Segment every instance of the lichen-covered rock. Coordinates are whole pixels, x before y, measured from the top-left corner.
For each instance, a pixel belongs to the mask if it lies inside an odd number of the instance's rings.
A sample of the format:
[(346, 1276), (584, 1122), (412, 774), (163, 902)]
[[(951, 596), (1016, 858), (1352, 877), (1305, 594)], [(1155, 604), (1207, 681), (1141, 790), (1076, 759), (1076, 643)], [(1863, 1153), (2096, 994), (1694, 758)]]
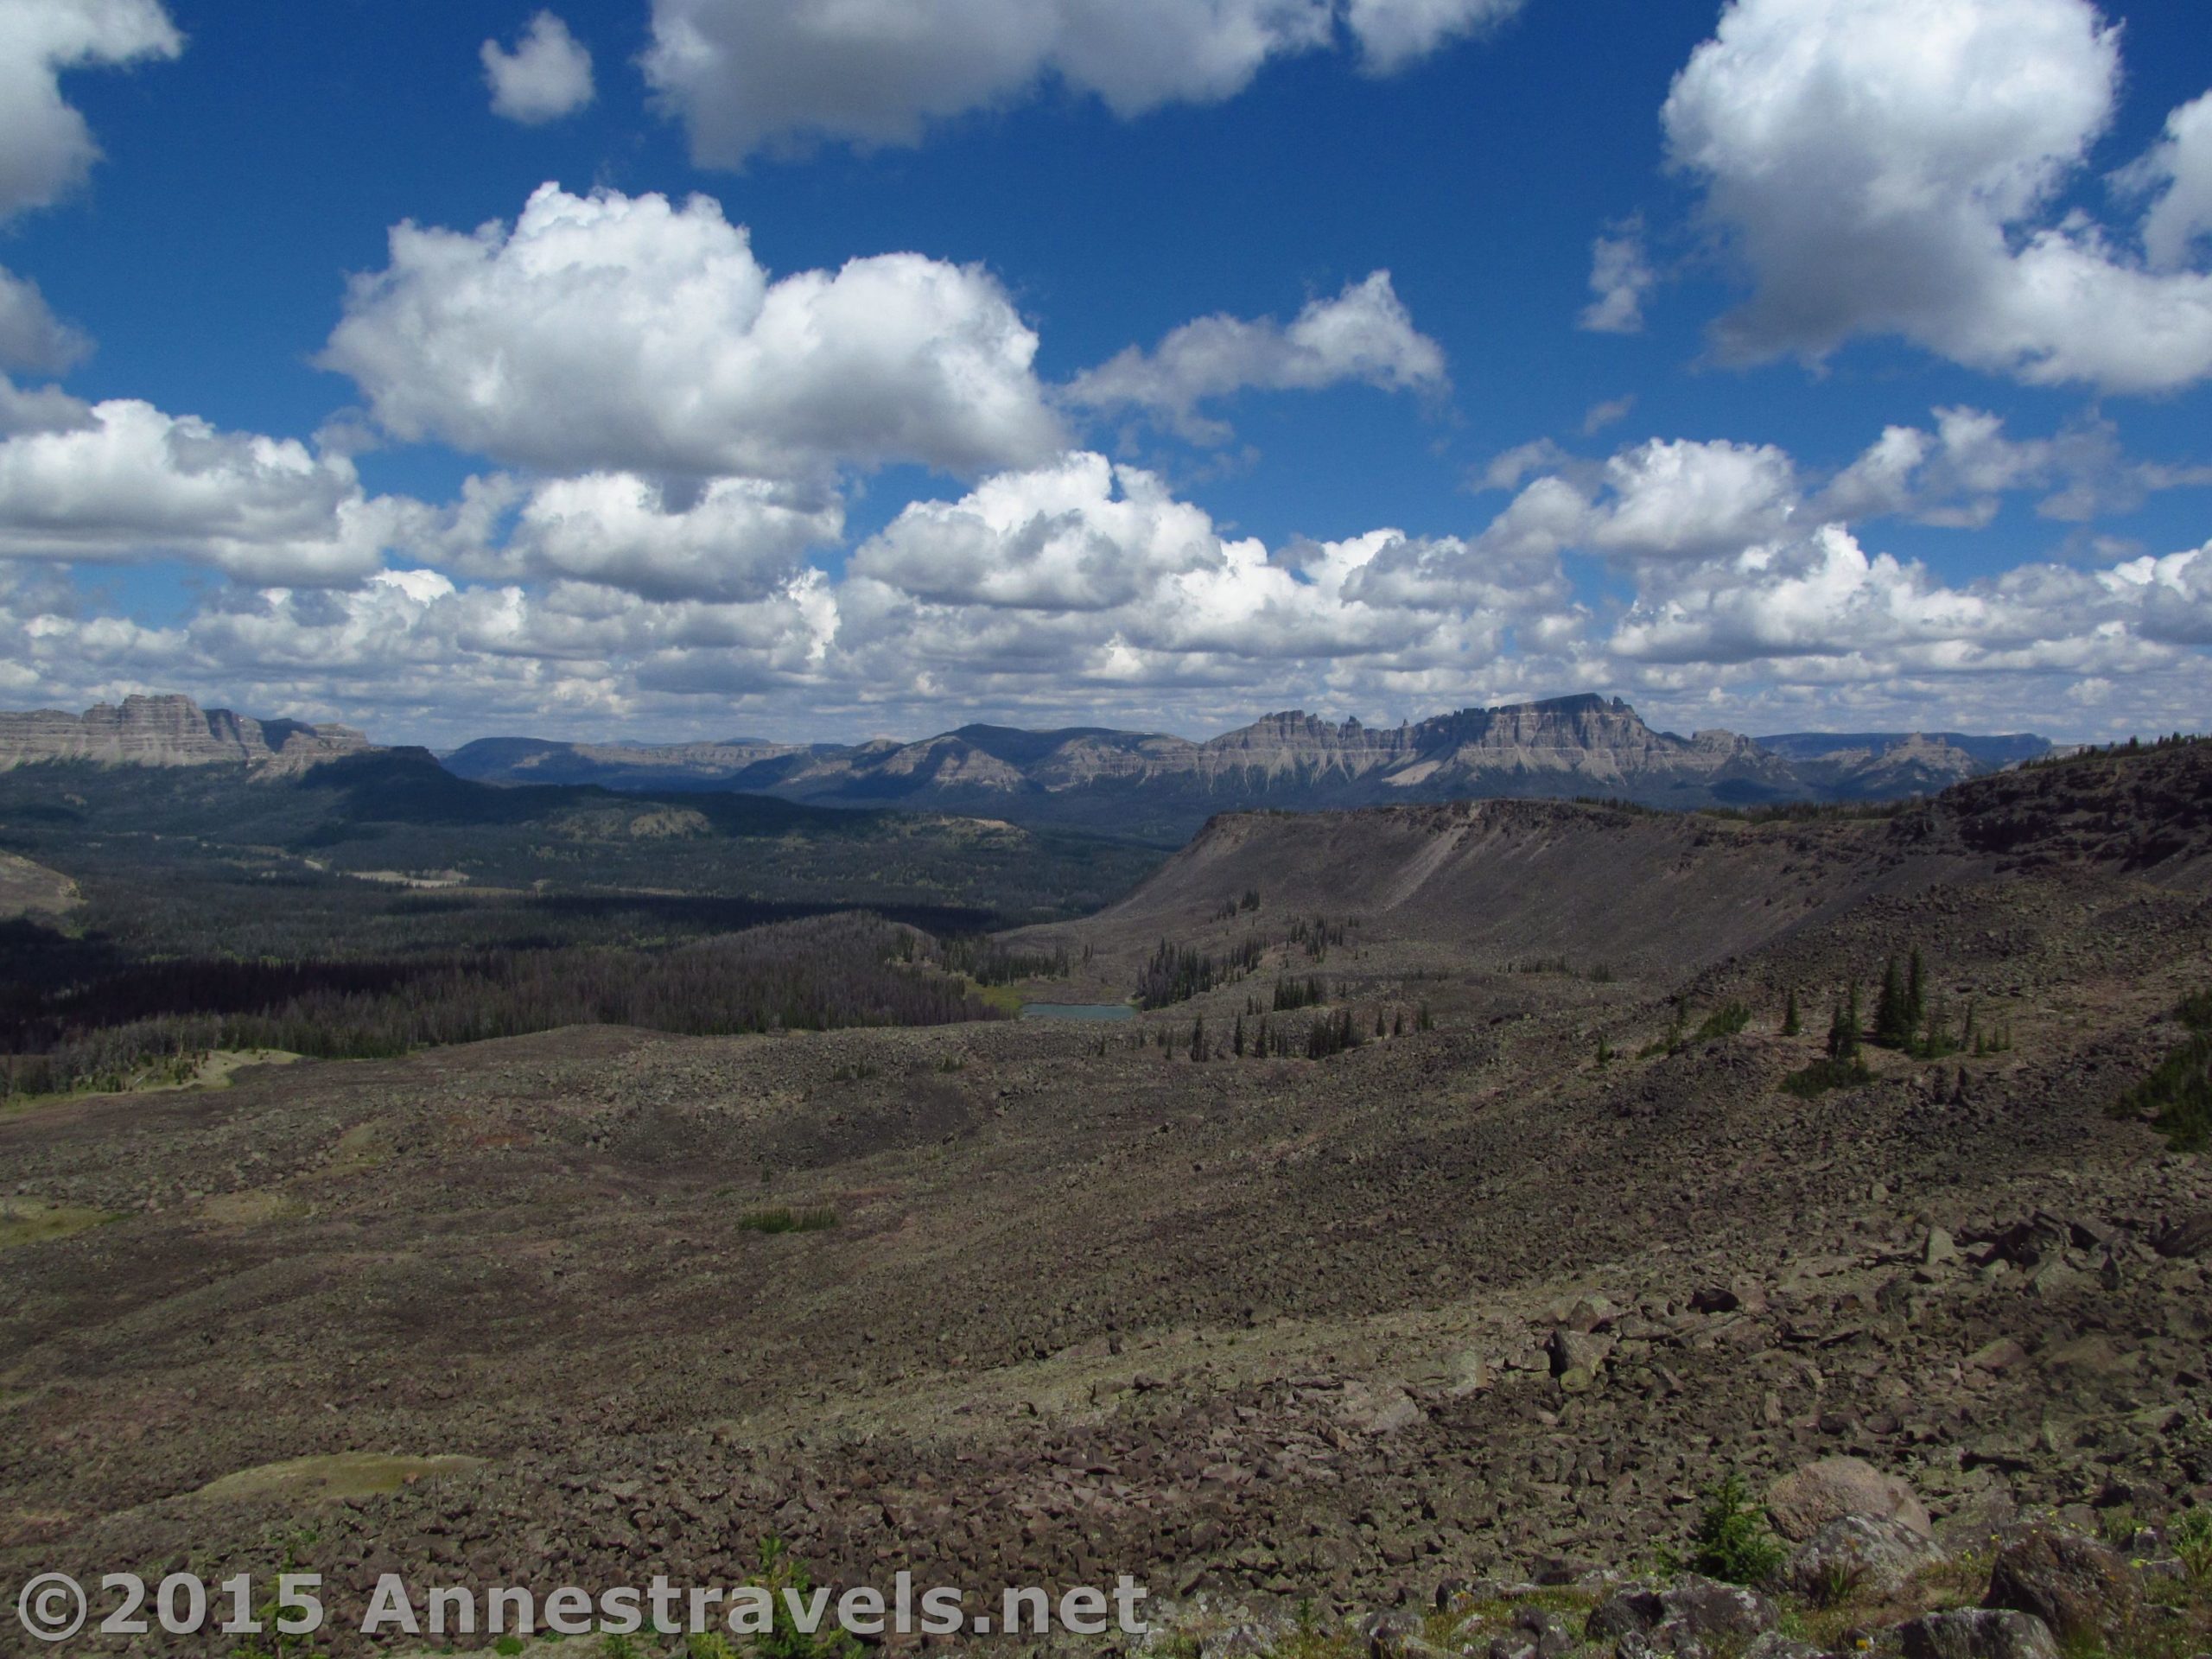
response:
[(1586, 1624), (1585, 1639), (1592, 1643), (1617, 1642), (1630, 1633), (1647, 1633), (1665, 1618), (1664, 1600), (1657, 1592), (1636, 1589), (1611, 1598), (1592, 1611)]
[(1856, 1457), (1834, 1457), (1809, 1463), (1777, 1482), (1767, 1494), (1767, 1513), (1777, 1532), (1793, 1543), (1806, 1541), (1828, 1522), (1847, 1516), (1869, 1516), (1895, 1520), (1924, 1535), (1933, 1532), (1931, 1519), (1910, 1486), (1901, 1478), (1885, 1473)]
[(2017, 1531), (2002, 1543), (1993, 1568), (1985, 1608), (2016, 1610), (2037, 1616), (2063, 1642), (2104, 1641), (2133, 1624), (2140, 1606), (2140, 1592), (2126, 1560), (2113, 1549), (2094, 1540), (2045, 1526)]
[(1849, 1515), (1828, 1522), (1797, 1548), (1782, 1570), (1781, 1580), (1789, 1590), (1816, 1604), (1827, 1605), (1849, 1593), (1890, 1595), (1903, 1588), (1914, 1574), (1948, 1558), (1927, 1535), (1889, 1516)]
[(1655, 1634), (1675, 1630), (1697, 1637), (1707, 1645), (1745, 1645), (1778, 1625), (1780, 1611), (1769, 1599), (1753, 1590), (1694, 1575), (1687, 1575), (1662, 1596), (1665, 1614)]
[(1897, 1634), (1906, 1659), (2061, 1659), (2050, 1630), (2038, 1617), (2015, 1610), (1961, 1609), (1932, 1613), (1899, 1627)]

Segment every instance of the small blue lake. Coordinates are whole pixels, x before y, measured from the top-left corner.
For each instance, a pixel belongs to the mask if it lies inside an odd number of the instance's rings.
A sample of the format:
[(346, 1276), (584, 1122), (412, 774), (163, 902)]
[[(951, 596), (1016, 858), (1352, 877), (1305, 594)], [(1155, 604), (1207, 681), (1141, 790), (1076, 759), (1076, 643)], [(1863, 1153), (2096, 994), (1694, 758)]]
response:
[(1020, 1016), (1024, 1019), (1054, 1019), (1088, 1021), (1117, 1021), (1129, 1020), (1135, 1016), (1135, 1009), (1128, 1003), (1102, 1004), (1063, 1004), (1033, 1002), (1022, 1005)]

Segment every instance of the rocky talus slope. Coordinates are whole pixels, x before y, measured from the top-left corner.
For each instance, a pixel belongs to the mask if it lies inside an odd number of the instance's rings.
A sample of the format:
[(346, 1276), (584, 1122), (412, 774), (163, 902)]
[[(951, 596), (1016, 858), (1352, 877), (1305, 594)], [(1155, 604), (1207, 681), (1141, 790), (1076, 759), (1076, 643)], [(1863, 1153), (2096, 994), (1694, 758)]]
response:
[[(1270, 818), (1072, 930), (1077, 974), (1032, 991), (1101, 999), (1128, 990), (1162, 938), (1214, 957), (1256, 938), (1259, 967), (1111, 1028), (1042, 1020), (715, 1040), (590, 1028), (366, 1063), (244, 1071), (222, 1092), (69, 1101), (0, 1121), (9, 1201), (99, 1221), (0, 1256), (0, 1578), (188, 1560), (210, 1577), (267, 1565), (290, 1534), (343, 1609), (388, 1570), (420, 1583), (734, 1583), (774, 1534), (829, 1582), (1070, 1586), (1137, 1575), (1158, 1595), (1161, 1653), (1696, 1658), (1871, 1650), (1910, 1659), (2050, 1659), (2055, 1648), (2181, 1659), (2212, 1646), (2178, 1541), (2212, 1494), (2212, 1169), (2126, 1101), (2186, 1036), (2175, 1011), (2212, 982), (2203, 827), (2212, 753), (2195, 748), (2078, 760), (1978, 782), (1888, 820), (1702, 824), (1558, 806), (1474, 819), (1357, 814), (1309, 857), (1306, 820)], [(1834, 1000), (1916, 947), (1945, 1005), (1988, 1040), (1939, 1057), (1867, 1045), (1865, 1075), (1808, 1091)], [(1768, 1512), (1784, 1548), (1765, 1606), (1659, 1569), (1731, 1476)], [(1232, 1033), (1330, 1018), (1375, 1035), (1327, 1058), (1236, 1057)], [(826, 1208), (836, 1226), (771, 1235), (753, 1224), (764, 1205)], [(1275, 1010), (1275, 979), (1323, 980), (1320, 1009)], [(2125, 1545), (2123, 1570), (2101, 1555), (2033, 1528)], [(1483, 907), (1527, 893), (1510, 925), (1478, 926)], [(1678, 962), (1652, 930), (1682, 917)]]

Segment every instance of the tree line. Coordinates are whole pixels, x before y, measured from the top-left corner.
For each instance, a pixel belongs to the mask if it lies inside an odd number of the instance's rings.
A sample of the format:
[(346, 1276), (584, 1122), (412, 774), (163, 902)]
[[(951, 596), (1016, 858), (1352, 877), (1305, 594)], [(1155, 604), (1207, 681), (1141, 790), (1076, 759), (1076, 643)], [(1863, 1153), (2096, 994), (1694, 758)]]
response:
[(14, 976), (0, 987), (0, 1096), (126, 1087), (141, 1081), (180, 1079), (211, 1051), (276, 1049), (327, 1058), (389, 1057), (426, 1046), (512, 1036), (576, 1024), (626, 1024), (696, 1036), (874, 1025), (918, 1026), (1003, 1017), (944, 969), (930, 940), (869, 913), (849, 913), (767, 925), (660, 950), (585, 946), (361, 962), (305, 961), (257, 963), (181, 959), (126, 964), (111, 974), (38, 981)]

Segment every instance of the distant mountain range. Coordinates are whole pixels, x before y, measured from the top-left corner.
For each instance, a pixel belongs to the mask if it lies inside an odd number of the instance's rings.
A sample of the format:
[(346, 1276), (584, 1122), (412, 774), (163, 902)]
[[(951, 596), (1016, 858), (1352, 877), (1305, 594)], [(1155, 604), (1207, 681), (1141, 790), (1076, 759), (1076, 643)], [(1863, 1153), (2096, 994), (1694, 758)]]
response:
[[(737, 791), (823, 806), (893, 807), (1181, 839), (1215, 811), (1250, 807), (1307, 810), (1473, 798), (1605, 796), (1668, 808), (1827, 800), (1878, 800), (1920, 794), (2051, 751), (2042, 737), (1901, 733), (1787, 734), (1756, 739), (1716, 729), (1684, 737), (1653, 729), (1624, 700), (1586, 695), (1453, 713), (1389, 728), (1281, 712), (1205, 741), (1090, 726), (1044, 731), (976, 724), (912, 743), (880, 740), (855, 746), (778, 744), (760, 738), (658, 746), (581, 744), (522, 737), (479, 739), (442, 759), (454, 776), (489, 784), (591, 785), (637, 794)], [(252, 719), (175, 696), (137, 696), (74, 715), (48, 710), (0, 715), (0, 767), (50, 759), (164, 766), (231, 762), (282, 773), (372, 747), (350, 728)]]
[(1669, 808), (1819, 800), (1878, 800), (1919, 794), (2050, 751), (2042, 737), (1909, 734), (1791, 734), (1760, 740), (1715, 729), (1686, 738), (1653, 729), (1624, 701), (1586, 695), (1446, 715), (1390, 728), (1332, 722), (1301, 712), (1279, 713), (1206, 741), (1088, 727), (1041, 732), (976, 724), (915, 742), (798, 746), (753, 740), (667, 746), (587, 746), (518, 738), (482, 739), (445, 758), (451, 771), (483, 782), (586, 782), (633, 791), (736, 789), (823, 804), (901, 806), (1181, 837), (1217, 810), (1253, 806), (1303, 810), (1496, 796), (1609, 796)]

